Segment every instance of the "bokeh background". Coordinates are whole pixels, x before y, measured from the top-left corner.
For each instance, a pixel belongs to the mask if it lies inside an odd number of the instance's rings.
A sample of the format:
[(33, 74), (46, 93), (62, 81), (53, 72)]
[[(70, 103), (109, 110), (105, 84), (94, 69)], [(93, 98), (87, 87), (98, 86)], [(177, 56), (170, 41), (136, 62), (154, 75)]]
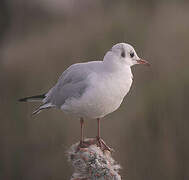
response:
[[(139, 56), (145, 58), (153, 65), (149, 68), (142, 66), (133, 67), (134, 81), (130, 93), (117, 111), (104, 118), (102, 124), (102, 133), (104, 140), (117, 151), (113, 156), (123, 167), (121, 174), (124, 180), (189, 180), (189, 120), (188, 116), (189, 108), (189, 61), (188, 57), (189, 47), (189, 2), (181, 0), (130, 0), (126, 1), (120, 0), (36, 0), (0, 0), (0, 7), (0, 180), (50, 180), (69, 179), (72, 173), (72, 169), (67, 160), (65, 152), (71, 145), (79, 140), (79, 120), (67, 115), (59, 110), (48, 110), (35, 117), (30, 116), (32, 112), (39, 103), (24, 104), (16, 102), (18, 98), (43, 93), (53, 86), (62, 72), (73, 63), (84, 62), (90, 60), (102, 60), (105, 53), (114, 44), (120, 42), (129, 42), (134, 46)], [(85, 133), (87, 137), (96, 137), (96, 121), (87, 119)]]

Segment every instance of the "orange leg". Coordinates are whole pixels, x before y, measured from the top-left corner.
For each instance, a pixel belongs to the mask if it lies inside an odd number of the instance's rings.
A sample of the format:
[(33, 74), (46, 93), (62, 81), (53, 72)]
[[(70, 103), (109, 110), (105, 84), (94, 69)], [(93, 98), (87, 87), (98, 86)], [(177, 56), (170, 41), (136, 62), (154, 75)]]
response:
[(83, 144), (84, 140), (84, 119), (82, 118), (80, 118), (80, 125), (81, 129), (80, 140), (80, 144)]
[(98, 144), (98, 145), (101, 149), (105, 150), (112, 151), (112, 149), (106, 145), (106, 143), (102, 140), (101, 136), (100, 125), (100, 118), (97, 118), (98, 129), (97, 132), (97, 138), (96, 136)]

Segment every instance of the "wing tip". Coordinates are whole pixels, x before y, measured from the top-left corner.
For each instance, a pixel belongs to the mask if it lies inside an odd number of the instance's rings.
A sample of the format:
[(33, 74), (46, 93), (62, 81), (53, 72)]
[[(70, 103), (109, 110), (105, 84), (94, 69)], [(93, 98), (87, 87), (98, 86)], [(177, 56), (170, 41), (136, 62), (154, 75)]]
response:
[(44, 104), (42, 105), (33, 112), (32, 115), (36, 115), (40, 113), (42, 110), (52, 108), (56, 106), (51, 104), (52, 103), (46, 103), (48, 104)]
[(39, 109), (36, 109), (33, 113), (32, 111), (32, 116), (34, 116), (40, 113), (41, 111), (40, 107)]
[(35, 102), (40, 101), (41, 102), (46, 96), (45, 97), (46, 92), (45, 94), (39, 95), (28, 97), (22, 98), (17, 100), (20, 102)]
[(27, 98), (22, 98), (20, 99), (16, 100), (19, 102), (27, 102)]

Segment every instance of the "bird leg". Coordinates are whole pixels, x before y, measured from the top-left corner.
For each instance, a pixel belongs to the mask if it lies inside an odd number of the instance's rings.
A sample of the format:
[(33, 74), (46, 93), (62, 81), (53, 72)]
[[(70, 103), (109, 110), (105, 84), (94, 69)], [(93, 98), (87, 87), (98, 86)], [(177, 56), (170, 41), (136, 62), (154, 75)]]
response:
[(84, 129), (84, 119), (82, 118), (80, 118), (80, 127), (81, 129), (80, 134), (81, 132), (80, 137), (80, 142), (78, 146), (78, 148), (83, 148), (87, 147), (84, 141), (84, 131), (83, 133)]
[(97, 138), (100, 138), (101, 134), (100, 129), (100, 118), (97, 118), (98, 129)]
[(82, 146), (84, 141), (84, 133), (83, 135), (84, 127), (84, 119), (82, 118), (80, 118), (80, 146)]
[(97, 144), (102, 150), (104, 150), (113, 151), (111, 150), (113, 149), (106, 145), (106, 144), (101, 137), (100, 124), (100, 118), (97, 118), (98, 129), (97, 138), (96, 136)]

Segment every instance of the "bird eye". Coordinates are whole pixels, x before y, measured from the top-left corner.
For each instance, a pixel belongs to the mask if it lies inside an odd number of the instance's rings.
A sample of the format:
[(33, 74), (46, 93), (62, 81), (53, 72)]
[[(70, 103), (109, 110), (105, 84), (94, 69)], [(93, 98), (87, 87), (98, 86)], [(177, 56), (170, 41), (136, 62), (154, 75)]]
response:
[(122, 51), (121, 55), (124, 59), (125, 55), (125, 53), (126, 52)]
[(134, 56), (134, 52), (132, 52), (131, 54), (130, 52), (130, 57), (133, 58)]

